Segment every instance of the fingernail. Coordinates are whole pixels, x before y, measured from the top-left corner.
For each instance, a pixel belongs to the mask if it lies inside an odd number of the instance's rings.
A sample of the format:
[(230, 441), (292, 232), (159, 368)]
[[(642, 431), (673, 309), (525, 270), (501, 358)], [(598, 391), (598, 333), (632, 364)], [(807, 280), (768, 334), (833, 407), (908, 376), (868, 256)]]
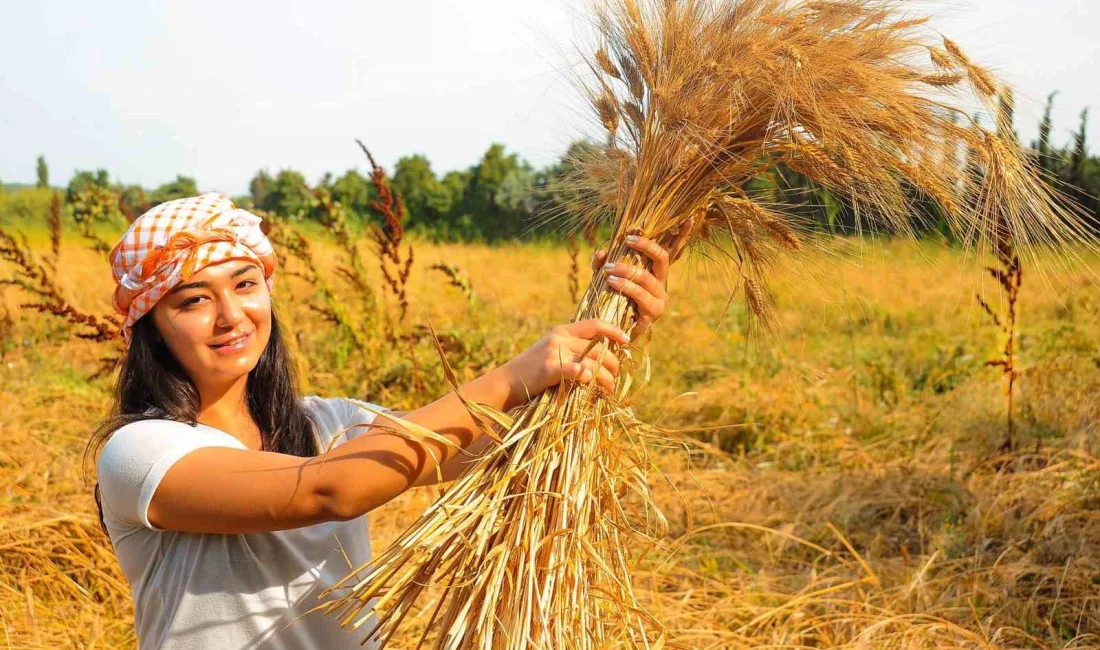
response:
[(638, 241), (639, 237), (635, 235), (629, 235), (625, 238), (627, 242), (629, 242), (634, 243)]
[(608, 263), (603, 265), (603, 269), (608, 270), (613, 270), (617, 264), (613, 263)]
[(617, 284), (622, 281), (622, 278), (618, 276), (614, 275), (609, 275), (608, 277), (608, 281), (613, 284)]

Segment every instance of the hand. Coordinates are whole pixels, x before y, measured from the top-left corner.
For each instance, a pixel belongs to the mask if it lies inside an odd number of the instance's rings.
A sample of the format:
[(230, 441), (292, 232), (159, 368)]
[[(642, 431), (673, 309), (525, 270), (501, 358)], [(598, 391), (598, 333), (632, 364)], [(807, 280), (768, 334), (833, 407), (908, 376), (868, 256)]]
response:
[(607, 252), (598, 249), (593, 258), (593, 271), (600, 270), (609, 277), (608, 282), (610, 287), (632, 299), (637, 305), (637, 317), (631, 336), (636, 341), (668, 308), (667, 281), (670, 264), (681, 256), (692, 229), (694, 217), (680, 226), (680, 230), (669, 249), (662, 248), (657, 242), (644, 237), (626, 238), (626, 246), (638, 251), (651, 260), (651, 270), (623, 263), (605, 263)]
[(499, 370), (504, 371), (511, 387), (510, 404), (520, 404), (566, 379), (585, 384), (597, 381), (605, 390), (614, 391), (616, 377), (620, 367), (620, 359), (608, 349), (606, 340), (597, 343), (582, 357), (594, 338), (601, 336), (624, 345), (629, 344), (630, 338), (622, 329), (608, 322), (593, 318), (566, 325), (557, 326), (528, 349), (502, 366)]

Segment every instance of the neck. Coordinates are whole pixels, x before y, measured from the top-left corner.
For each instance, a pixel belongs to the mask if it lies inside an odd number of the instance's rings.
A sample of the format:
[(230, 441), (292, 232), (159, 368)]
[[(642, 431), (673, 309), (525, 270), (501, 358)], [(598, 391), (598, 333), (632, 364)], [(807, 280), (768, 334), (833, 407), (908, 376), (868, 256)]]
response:
[(198, 422), (214, 427), (231, 434), (251, 449), (258, 449), (260, 445), (260, 432), (248, 409), (246, 398), (246, 391), (248, 375), (245, 375), (226, 384), (198, 386), (201, 406), (196, 418)]

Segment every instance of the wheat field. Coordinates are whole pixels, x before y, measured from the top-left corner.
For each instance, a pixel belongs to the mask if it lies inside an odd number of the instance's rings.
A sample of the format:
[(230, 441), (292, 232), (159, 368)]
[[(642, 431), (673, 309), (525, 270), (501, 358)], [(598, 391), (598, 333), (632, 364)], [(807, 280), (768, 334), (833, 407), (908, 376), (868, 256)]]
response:
[[(752, 338), (743, 306), (721, 272), (690, 256), (673, 271), (671, 311), (655, 326), (652, 343), (653, 379), (637, 409), (641, 419), (677, 430), (703, 444), (657, 450), (665, 480), (653, 484), (673, 530), (639, 565), (633, 579), (645, 603), (674, 633), (669, 647), (702, 648), (1073, 648), (1100, 647), (1100, 345), (1100, 260), (1087, 256), (1085, 268), (1030, 270), (1020, 294), (1020, 378), (1017, 382), (1015, 450), (1002, 453), (1006, 405), (1002, 373), (985, 365), (1004, 344), (974, 298), (977, 291), (999, 309), (998, 286), (982, 273), (983, 261), (935, 242), (866, 241), (838, 240), (829, 256), (818, 252), (779, 270), (772, 281), (777, 307), (774, 334)], [(3, 286), (0, 433), (0, 644), (5, 648), (135, 648), (129, 590), (98, 524), (82, 457), (88, 435), (109, 406), (109, 378), (89, 379), (107, 346), (73, 338), (73, 327), (56, 318), (17, 308), (28, 296)], [(415, 262), (409, 280), (409, 310), (400, 332), (430, 323), (449, 340), (449, 360), (466, 379), (514, 355), (572, 313), (567, 249), (539, 242), (498, 247), (414, 242)], [(308, 393), (362, 397), (395, 408), (413, 408), (437, 397), (446, 387), (431, 343), (411, 336), (408, 345), (355, 349), (304, 306), (316, 293), (301, 278), (277, 275), (275, 296), (308, 374)], [(58, 282), (74, 307), (106, 313), (112, 284), (106, 259), (73, 235), (62, 242)], [(376, 553), (435, 498), (431, 489), (418, 489), (369, 515)], [(340, 253), (325, 233), (307, 229), (321, 276), (333, 278)], [(431, 265), (452, 264), (469, 279), (470, 298)], [(29, 240), (36, 251), (49, 250), (49, 233), (32, 229)], [(380, 317), (360, 312), (357, 297), (345, 295), (348, 311), (366, 322)], [(588, 250), (581, 251), (582, 282), (586, 278)]]

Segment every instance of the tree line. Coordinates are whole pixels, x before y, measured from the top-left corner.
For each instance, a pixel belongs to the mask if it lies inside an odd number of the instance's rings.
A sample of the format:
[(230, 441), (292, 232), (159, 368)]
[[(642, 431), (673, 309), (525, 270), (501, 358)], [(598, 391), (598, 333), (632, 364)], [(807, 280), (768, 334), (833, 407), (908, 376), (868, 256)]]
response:
[[(445, 241), (496, 241), (553, 235), (554, 231), (538, 217), (542, 214), (567, 209), (569, 199), (559, 181), (573, 169), (572, 161), (597, 145), (576, 141), (554, 164), (538, 169), (500, 144), (492, 144), (474, 166), (438, 174), (426, 156), (417, 153), (399, 158), (387, 178), (404, 202), (407, 216), (406, 230), (430, 239)], [(318, 200), (318, 189), (339, 203), (353, 223), (363, 225), (378, 218), (371, 203), (378, 198), (369, 177), (353, 167), (338, 176), (327, 172), (312, 186), (301, 172), (291, 169), (257, 171), (249, 182), (249, 194), (232, 198), (240, 205), (300, 221), (322, 221), (324, 208)], [(1100, 158), (1089, 155), (1087, 137), (1088, 109), (1084, 110), (1070, 140), (1060, 148), (1053, 145), (1051, 112), (1056, 93), (1050, 94), (1039, 126), (1037, 139), (1029, 143), (1034, 163), (1049, 181), (1095, 216), (1100, 210)], [(183, 175), (152, 190), (111, 181), (107, 169), (77, 171), (64, 189), (66, 202), (77, 221), (103, 219), (119, 212), (131, 219), (151, 205), (200, 193), (196, 179)], [(857, 216), (842, 199), (791, 170), (783, 168), (777, 174), (753, 181), (751, 190), (770, 193), (772, 199), (802, 214), (810, 227), (843, 234), (858, 228)], [(936, 223), (935, 207), (928, 201), (916, 200), (915, 205), (921, 221)], [(38, 188), (50, 188), (48, 163), (40, 155), (36, 167)], [(966, 152), (952, 152), (950, 164), (966, 167)]]
[[(1046, 181), (1062, 195), (1075, 202), (1087, 212), (1093, 233), (1100, 235), (1100, 159), (1089, 154), (1087, 136), (1089, 111), (1086, 107), (1081, 113), (1077, 127), (1063, 147), (1054, 146), (1051, 139), (1053, 128), (1051, 114), (1057, 91), (1048, 96), (1044, 112), (1038, 127), (1038, 137), (1029, 143), (1027, 154), (1033, 165)], [(750, 185), (753, 191), (767, 193), (772, 200), (801, 215), (811, 228), (842, 234), (857, 232), (861, 227), (859, 216), (844, 200), (827, 189), (813, 184), (807, 177), (785, 166), (779, 166), (778, 172), (770, 176), (754, 179)], [(947, 227), (940, 208), (928, 197), (914, 195), (912, 203), (912, 222), (917, 232), (935, 231), (949, 239), (954, 237)], [(957, 168), (961, 178), (980, 178), (981, 172), (971, 151), (931, 151), (927, 154), (941, 157), (944, 164)], [(1019, 142), (1014, 123), (1014, 100), (1010, 92), (1000, 95), (998, 109), (1005, 117), (1003, 125), (998, 123), (998, 131), (1011, 128), (1011, 133), (1002, 133)], [(972, 118), (980, 124), (986, 119), (977, 114)]]

